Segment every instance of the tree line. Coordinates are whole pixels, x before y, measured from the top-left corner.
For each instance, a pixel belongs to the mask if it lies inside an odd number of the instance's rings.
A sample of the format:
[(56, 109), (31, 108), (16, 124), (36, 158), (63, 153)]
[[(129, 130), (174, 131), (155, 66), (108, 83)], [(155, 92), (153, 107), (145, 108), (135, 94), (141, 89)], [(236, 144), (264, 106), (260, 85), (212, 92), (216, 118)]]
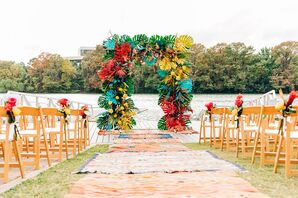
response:
[[(264, 93), (273, 89), (278, 89), (282, 88), (285, 92), (298, 88), (298, 42), (292, 41), (288, 41), (270, 48), (265, 47), (257, 52), (252, 46), (248, 46), (243, 43), (220, 43), (214, 46), (208, 48), (201, 44), (196, 44), (192, 47), (191, 54), (188, 59), (192, 67), (191, 77), (193, 81), (193, 93)], [(100, 92), (100, 81), (96, 72), (101, 66), (101, 62), (104, 52), (104, 48), (100, 45), (93, 51), (86, 54), (80, 64), (70, 61), (57, 54), (42, 53), (37, 57), (30, 60), (28, 64), (20, 63), (16, 63), (12, 61), (0, 61), (0, 92), (5, 92), (8, 90), (27, 92), (46, 93), (71, 93), (86, 92), (84, 93)], [(135, 66), (132, 72), (133, 74), (135, 93), (158, 93), (157, 89), (160, 82), (160, 79), (155, 69), (147, 65)]]

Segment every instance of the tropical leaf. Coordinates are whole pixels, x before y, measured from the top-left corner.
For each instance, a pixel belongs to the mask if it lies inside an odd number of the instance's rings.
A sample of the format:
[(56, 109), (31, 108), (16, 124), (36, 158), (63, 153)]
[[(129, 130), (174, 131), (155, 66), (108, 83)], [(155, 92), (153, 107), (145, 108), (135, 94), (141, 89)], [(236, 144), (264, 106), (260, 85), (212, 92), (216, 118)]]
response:
[(120, 36), (118, 41), (119, 43), (120, 44), (129, 42), (130, 44), (132, 41), (132, 39), (127, 35), (124, 35)]
[(125, 82), (127, 86), (127, 92), (128, 96), (131, 96), (134, 92), (134, 86), (133, 79), (130, 77), (128, 77)]
[(165, 119), (163, 118), (161, 118), (158, 122), (158, 129), (161, 130), (167, 130), (166, 125)]
[(98, 99), (98, 104), (100, 108), (102, 108), (106, 109), (106, 110), (110, 108), (110, 106), (108, 102), (109, 102), (103, 94), (102, 97), (101, 95)]
[(177, 39), (176, 37), (175, 44), (175, 49), (179, 51), (183, 51), (182, 52), (190, 48), (193, 44), (193, 38), (187, 35), (183, 35), (179, 36)]
[(114, 127), (110, 124), (112, 123), (109, 123), (109, 114), (108, 112), (104, 112), (104, 113), (99, 114), (97, 118), (97, 125), (99, 129), (109, 130), (113, 128)]
[(136, 45), (140, 43), (145, 44), (147, 44), (149, 42), (149, 38), (144, 34), (137, 34), (139, 35), (135, 35), (132, 39), (132, 40)]

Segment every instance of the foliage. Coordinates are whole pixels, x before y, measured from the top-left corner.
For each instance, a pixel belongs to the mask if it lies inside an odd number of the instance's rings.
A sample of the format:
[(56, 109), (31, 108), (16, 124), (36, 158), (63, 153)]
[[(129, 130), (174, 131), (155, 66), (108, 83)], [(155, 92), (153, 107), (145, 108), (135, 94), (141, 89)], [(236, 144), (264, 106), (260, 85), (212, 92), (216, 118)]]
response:
[[(106, 52), (104, 57), (104, 61), (101, 70), (97, 73), (102, 82), (103, 86), (102, 90), (104, 93), (99, 99), (99, 106), (106, 109), (108, 113), (102, 114), (98, 117), (98, 125), (100, 129), (118, 129), (127, 130), (132, 128), (136, 121), (132, 117), (134, 114), (134, 102), (129, 98), (133, 92), (133, 83), (132, 74), (136, 70), (138, 65), (145, 64), (159, 70), (160, 80), (156, 78), (156, 82), (161, 81), (159, 90), (160, 94), (159, 103), (164, 112), (163, 121), (158, 124), (159, 129), (164, 129), (181, 131), (188, 127), (190, 123), (190, 117), (187, 113), (191, 111), (190, 104), (192, 97), (191, 93), (192, 89), (192, 82), (189, 77), (190, 71), (190, 65), (186, 60), (190, 48), (193, 44), (193, 39), (189, 36), (184, 35), (177, 37), (173, 35), (163, 36), (155, 35), (149, 38), (143, 34), (130, 38), (128, 35), (115, 35), (103, 42)], [(137, 86), (142, 82), (145, 87), (143, 75), (148, 68), (144, 68), (139, 67), (140, 72), (136, 72), (135, 78)]]
[[(194, 44), (191, 48), (191, 53), (185, 58), (191, 65), (190, 78), (193, 82), (192, 91), (194, 93), (264, 93), (273, 89), (277, 90), (282, 88), (286, 93), (293, 89), (298, 89), (298, 57), (297, 42), (293, 41), (289, 41), (279, 44), (272, 48), (263, 48), (257, 53), (253, 47), (245, 45), (242, 43), (220, 43), (208, 48), (201, 44)], [(104, 90), (107, 85), (98, 81), (98, 77), (95, 71), (100, 70), (103, 62), (114, 57), (114, 50), (105, 50), (102, 45), (98, 45), (95, 51), (86, 54), (80, 64), (73, 63), (73, 66), (65, 59), (58, 55), (52, 55), (45, 52), (33, 59), (26, 65), (22, 63), (16, 63), (9, 61), (0, 61), (0, 91), (5, 92), (11, 90), (29, 92), (98, 92), (100, 87)], [(134, 69), (130, 74), (133, 86), (129, 86), (130, 92), (141, 93), (157, 93), (159, 85), (162, 80), (170, 71), (158, 70), (155, 59), (148, 52), (141, 62), (137, 59), (132, 66)], [(131, 46), (137, 49), (143, 53), (146, 45), (159, 41), (160, 46), (173, 46), (175, 41), (175, 35), (162, 37), (156, 35), (149, 38), (145, 35), (137, 35), (131, 38), (127, 36), (122, 36), (120, 40), (131, 42)], [(113, 47), (113, 42), (111, 42), (109, 47)], [(179, 58), (183, 58), (181, 54)]]
[(59, 55), (55, 54), (43, 53), (36, 58), (30, 60), (28, 71), (29, 76), (32, 80), (32, 84), (37, 92), (64, 92), (72, 89), (72, 80), (76, 74), (76, 70), (70, 62), (69, 60), (63, 58)]

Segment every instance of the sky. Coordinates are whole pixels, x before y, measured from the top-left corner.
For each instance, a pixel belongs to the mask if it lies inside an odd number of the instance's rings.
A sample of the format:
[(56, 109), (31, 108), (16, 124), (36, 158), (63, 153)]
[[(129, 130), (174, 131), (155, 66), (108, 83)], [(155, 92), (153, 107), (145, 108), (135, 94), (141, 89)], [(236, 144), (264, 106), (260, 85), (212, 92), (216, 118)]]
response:
[(293, 0), (0, 0), (0, 60), (10, 60), (27, 63), (31, 58), (36, 57), (42, 52), (57, 53), (63, 56), (78, 56), (78, 48), (82, 46), (95, 46), (102, 43), (111, 33), (132, 35), (144, 33), (148, 35), (185, 34), (191, 35), (197, 43), (201, 43), (209, 47), (221, 42), (243, 42), (254, 47), (258, 50), (264, 46), (271, 47), (285, 41), (293, 40), (298, 41), (298, 0)]

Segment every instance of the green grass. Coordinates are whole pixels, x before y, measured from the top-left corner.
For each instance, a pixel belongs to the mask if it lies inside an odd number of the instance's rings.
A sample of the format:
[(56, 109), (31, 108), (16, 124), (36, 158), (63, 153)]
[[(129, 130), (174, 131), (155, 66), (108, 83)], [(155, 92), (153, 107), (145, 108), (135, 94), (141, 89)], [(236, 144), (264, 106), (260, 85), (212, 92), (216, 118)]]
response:
[(99, 145), (101, 146), (96, 146), (89, 149), (81, 153), (75, 157), (71, 159), (62, 162), (44, 172), (41, 173), (35, 177), (24, 182), (23, 183), (0, 195), (0, 197), (15, 198), (38, 197), (42, 198), (53, 197), (57, 198), (62, 197), (67, 193), (69, 189), (71, 184), (76, 181), (85, 176), (82, 174), (74, 174), (75, 171), (79, 169), (86, 160), (92, 157), (96, 153), (101, 152), (106, 152), (108, 148), (108, 145)]
[(262, 192), (272, 197), (281, 198), (291, 198), (298, 197), (298, 177), (295, 177), (287, 179), (284, 174), (284, 168), (282, 167), (279, 168), (279, 173), (273, 173), (273, 166), (259, 167), (259, 160), (253, 165), (251, 165), (251, 157), (241, 157), (241, 153), (238, 159), (235, 156), (235, 152), (221, 151), (218, 149), (210, 148), (209, 146), (196, 143), (191, 143), (189, 144), (183, 144), (191, 149), (196, 150), (209, 150), (215, 154), (219, 157), (225, 159), (229, 161), (237, 164), (249, 171), (245, 172), (239, 172), (239, 176), (246, 180)]

